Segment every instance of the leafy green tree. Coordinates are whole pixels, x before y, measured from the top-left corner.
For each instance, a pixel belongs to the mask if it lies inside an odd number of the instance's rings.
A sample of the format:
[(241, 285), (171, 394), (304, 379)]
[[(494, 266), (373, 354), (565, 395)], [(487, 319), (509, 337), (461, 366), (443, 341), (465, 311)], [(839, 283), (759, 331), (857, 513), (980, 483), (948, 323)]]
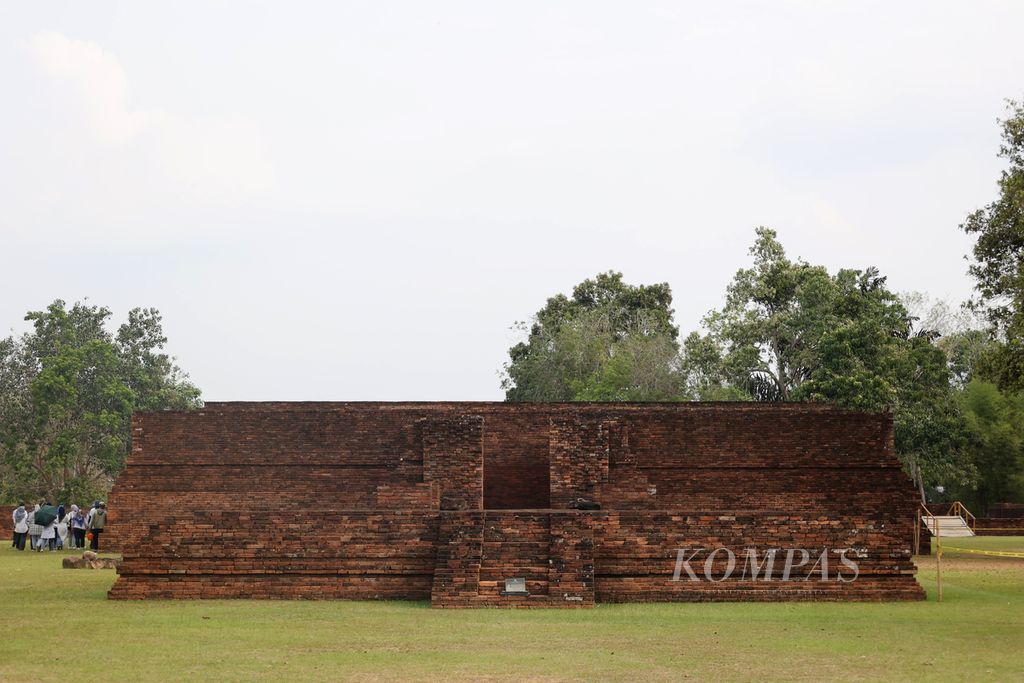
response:
[(718, 348), (721, 361), (720, 373), (727, 382), (757, 400), (791, 400), (793, 393), (807, 380), (814, 357), (814, 343), (834, 321), (832, 292), (834, 285), (825, 269), (788, 258), (774, 231), (761, 227), (756, 230), (757, 238), (749, 252), (755, 261), (752, 268), (739, 270), (726, 290), (726, 304), (721, 310), (710, 313), (703, 321)]
[(604, 351), (602, 362), (597, 364), (594, 372), (581, 380), (572, 382), (573, 400), (592, 401), (659, 401), (678, 400), (682, 392), (681, 376), (676, 369), (679, 349), (678, 345), (670, 335), (663, 333), (631, 333), (611, 342)]
[(550, 298), (529, 324), (517, 323), (527, 338), (509, 349), (509, 362), (505, 364), (502, 386), (509, 401), (636, 400), (674, 400), (680, 397), (681, 377), (678, 371), (678, 330), (672, 322), (671, 291), (667, 284), (633, 286), (624, 282), (622, 273), (606, 272), (575, 286), (571, 297), (560, 294)]
[(846, 329), (829, 334), (824, 343), (820, 363), (798, 397), (802, 400), (825, 401), (857, 410), (891, 410), (894, 418), (895, 448), (924, 496), (925, 487), (958, 485), (970, 486), (978, 474), (969, 452), (969, 427), (961, 411), (952, 385), (946, 356), (927, 336), (903, 334), (889, 338), (869, 321), (859, 321)]
[(953, 394), (947, 357), (934, 343), (936, 336), (932, 331), (914, 329), (914, 319), (875, 269), (843, 270), (831, 276), (825, 268), (789, 259), (774, 230), (759, 228), (751, 251), (753, 267), (740, 270), (728, 288), (724, 308), (705, 317), (706, 335), (691, 334), (685, 341), (681, 366), (690, 385), (689, 392), (705, 398), (728, 391), (762, 401), (826, 401), (857, 410), (891, 410), (894, 415), (897, 451), (923, 492), (926, 485), (972, 482), (976, 474), (966, 451), (968, 430)]
[(978, 296), (972, 303), (976, 309), (984, 313), (989, 321), (991, 335), (1001, 343), (992, 350), (988, 360), (990, 375), (1003, 390), (1024, 390), (1024, 102), (1008, 101), (1009, 118), (1000, 121), (1003, 141), (998, 154), (1009, 162), (1008, 168), (1003, 171), (998, 182), (999, 196), (995, 201), (969, 215), (961, 227), (967, 234), (976, 236), (973, 252), (974, 262), (970, 268)]
[(980, 476), (975, 486), (955, 486), (952, 493), (977, 512), (984, 513), (993, 502), (1024, 502), (1024, 394), (1006, 395), (995, 384), (975, 379), (965, 387), (961, 399), (971, 432), (971, 451)]
[(703, 336), (693, 331), (684, 341), (680, 355), (679, 364), (684, 394), (689, 398), (704, 401), (747, 401), (754, 400), (744, 387), (746, 383), (732, 384), (727, 374), (723, 360), (724, 350), (717, 340), (710, 335)]
[(970, 329), (941, 336), (935, 343), (946, 355), (954, 386), (963, 389), (975, 378), (995, 376), (996, 372), (995, 367), (1000, 345), (991, 339), (986, 331), (978, 329)]
[(932, 338), (935, 344), (945, 353), (951, 374), (951, 379), (955, 388), (962, 389), (976, 377), (989, 377), (994, 375), (993, 362), (999, 346), (984, 329), (985, 322), (970, 305), (955, 307), (941, 299), (933, 300), (925, 294), (917, 292), (909, 292), (901, 295), (901, 301), (911, 315), (915, 334)]
[[(710, 386), (717, 381), (757, 400), (800, 400), (802, 387), (820, 369), (822, 354), (830, 352), (838, 359), (837, 351), (857, 351), (858, 360), (848, 353), (847, 365), (834, 367), (835, 379), (863, 385), (868, 379), (858, 376), (868, 355), (881, 353), (893, 332), (906, 328), (908, 316), (874, 269), (862, 271), (844, 270), (832, 278), (825, 268), (789, 259), (774, 230), (760, 227), (749, 253), (754, 259), (753, 267), (739, 270), (727, 289), (725, 307), (704, 317), (707, 335), (692, 334), (684, 344), (684, 366)], [(872, 393), (886, 392), (883, 387), (874, 387)], [(885, 402), (872, 399), (872, 405)], [(869, 390), (861, 386), (861, 394)]]
[(10, 337), (0, 342), (0, 458), (4, 498), (84, 499), (105, 493), (124, 464), (130, 445), (130, 416), (135, 409), (187, 409), (200, 405), (199, 392), (162, 349), (166, 343), (156, 309), (134, 309), (114, 336), (105, 328), (111, 314), (110, 309), (78, 303), (69, 308), (58, 299), (44, 311), (30, 312), (25, 318), (33, 323), (33, 331), (18, 338)]

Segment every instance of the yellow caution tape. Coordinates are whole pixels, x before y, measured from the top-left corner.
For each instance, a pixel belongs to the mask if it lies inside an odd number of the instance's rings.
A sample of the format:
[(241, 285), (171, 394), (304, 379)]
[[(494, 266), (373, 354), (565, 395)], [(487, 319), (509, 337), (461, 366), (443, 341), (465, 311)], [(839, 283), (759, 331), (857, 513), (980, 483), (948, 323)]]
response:
[(1007, 557), (1020, 558), (1024, 558), (1024, 552), (983, 550), (960, 548), (956, 547), (944, 546), (942, 548), (942, 552), (957, 552)]

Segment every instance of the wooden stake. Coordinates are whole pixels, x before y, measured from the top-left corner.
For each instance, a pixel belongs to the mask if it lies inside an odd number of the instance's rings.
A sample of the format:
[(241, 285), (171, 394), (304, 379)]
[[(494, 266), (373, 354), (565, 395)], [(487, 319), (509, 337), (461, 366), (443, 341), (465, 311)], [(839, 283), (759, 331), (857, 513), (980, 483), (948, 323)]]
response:
[(936, 562), (938, 593), (937, 601), (942, 602), (942, 584), (941, 561), (942, 552), (941, 539), (941, 527), (939, 521), (933, 516), (933, 520), (935, 528), (935, 536), (937, 543)]

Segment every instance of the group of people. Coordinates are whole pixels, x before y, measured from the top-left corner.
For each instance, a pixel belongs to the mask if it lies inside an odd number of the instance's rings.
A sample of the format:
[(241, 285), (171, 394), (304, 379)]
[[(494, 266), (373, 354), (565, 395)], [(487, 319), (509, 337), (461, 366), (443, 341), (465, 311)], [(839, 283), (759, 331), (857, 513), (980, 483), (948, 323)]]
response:
[(84, 549), (87, 541), (91, 550), (98, 551), (102, 533), (107, 522), (106, 504), (102, 501), (95, 501), (87, 511), (74, 504), (68, 510), (63, 503), (55, 508), (47, 502), (42, 501), (29, 510), (23, 502), (12, 513), (14, 532), (12, 546), (21, 551), (25, 550), (27, 538), (29, 542), (29, 549), (39, 552), (61, 550), (66, 547), (70, 549)]

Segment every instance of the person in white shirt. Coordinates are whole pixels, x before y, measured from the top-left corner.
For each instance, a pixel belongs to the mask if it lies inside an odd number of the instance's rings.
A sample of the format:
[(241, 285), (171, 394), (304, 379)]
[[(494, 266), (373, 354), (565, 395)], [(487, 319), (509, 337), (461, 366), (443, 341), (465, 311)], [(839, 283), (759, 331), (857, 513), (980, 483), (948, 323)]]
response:
[(84, 549), (85, 545), (86, 523), (86, 517), (77, 505), (72, 505), (69, 517), (71, 528), (71, 547), (75, 549)]
[(29, 530), (28, 519), (28, 513), (23, 502), (12, 513), (12, 517), (14, 533), (14, 543), (13, 547), (20, 551), (24, 550), (26, 537)]
[(31, 550), (38, 551), (39, 549), (39, 542), (43, 527), (35, 523), (35, 513), (40, 509), (40, 505), (36, 504), (33, 510), (29, 511), (27, 519), (29, 530), (30, 546)]

